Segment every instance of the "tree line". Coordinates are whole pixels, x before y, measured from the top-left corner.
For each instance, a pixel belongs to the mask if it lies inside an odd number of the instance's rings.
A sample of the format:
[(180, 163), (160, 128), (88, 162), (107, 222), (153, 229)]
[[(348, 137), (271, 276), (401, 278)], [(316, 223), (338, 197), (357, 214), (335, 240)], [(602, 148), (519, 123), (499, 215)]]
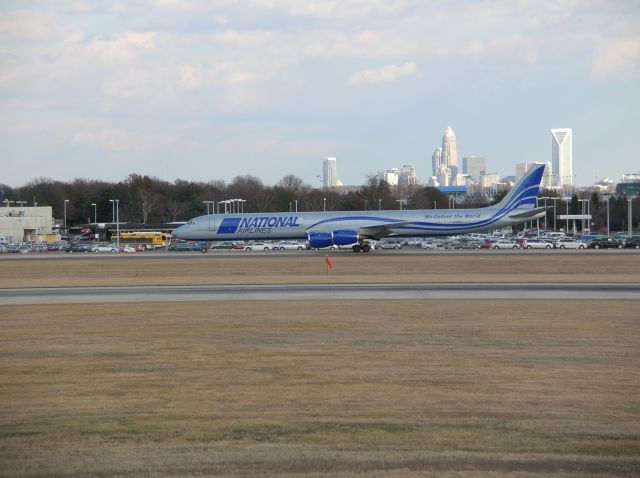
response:
[[(75, 179), (69, 182), (38, 178), (19, 188), (0, 185), (0, 200), (23, 201), (28, 205), (52, 206), (54, 218), (63, 218), (66, 203), (67, 224), (71, 226), (94, 222), (112, 222), (114, 218), (113, 203), (109, 200), (118, 200), (118, 214), (120, 222), (149, 224), (185, 221), (193, 217), (215, 211), (213, 205), (207, 205), (205, 201), (218, 202), (231, 199), (243, 199), (243, 212), (271, 212), (304, 211), (332, 211), (386, 209), (398, 209), (398, 191), (384, 180), (382, 174), (370, 175), (365, 184), (355, 191), (323, 190), (311, 186), (295, 175), (287, 175), (272, 186), (266, 185), (258, 178), (250, 175), (238, 176), (228, 183), (219, 179), (206, 182), (179, 180), (171, 182), (145, 175), (131, 174), (124, 180), (116, 183), (97, 180)], [(414, 209), (432, 207), (447, 208), (448, 198), (436, 189), (427, 187), (415, 187), (403, 192), (404, 201), (403, 207)]]
[[(273, 186), (265, 185), (259, 178), (249, 175), (238, 176), (228, 183), (219, 179), (206, 182), (179, 180), (171, 182), (145, 175), (131, 174), (125, 179), (116, 183), (97, 180), (75, 179), (69, 183), (39, 177), (19, 189), (0, 184), (0, 200), (22, 201), (29, 205), (51, 205), (56, 218), (63, 218), (66, 199), (67, 225), (77, 225), (94, 222), (94, 214), (98, 222), (113, 222), (113, 206), (110, 200), (119, 199), (119, 221), (148, 224), (183, 221), (215, 210), (202, 201), (218, 202), (230, 199), (243, 199), (244, 212), (285, 212), (296, 209), (301, 212), (314, 211), (336, 211), (386, 209), (399, 209), (401, 199), (403, 208), (418, 209), (476, 208), (489, 205), (487, 198), (482, 196), (468, 196), (458, 199), (454, 206), (448, 197), (435, 188), (423, 186), (412, 186), (401, 190), (388, 184), (381, 173), (368, 176), (364, 185), (354, 191), (322, 190), (311, 186), (295, 175), (286, 175)], [(575, 194), (566, 202), (554, 190), (542, 190), (538, 196), (557, 199), (539, 200), (539, 205), (547, 205), (546, 219), (547, 227), (552, 229), (555, 218), (557, 228), (564, 228), (566, 224), (556, 216), (567, 214), (581, 214), (588, 200), (593, 232), (605, 232), (607, 223), (607, 202), (597, 192), (587, 193), (582, 197)], [(619, 231), (628, 229), (628, 204), (626, 196), (610, 196), (609, 201), (609, 218), (611, 231)], [(632, 221), (636, 228), (640, 217), (640, 201), (635, 200)], [(507, 192), (503, 191), (493, 198), (492, 204), (498, 203)]]

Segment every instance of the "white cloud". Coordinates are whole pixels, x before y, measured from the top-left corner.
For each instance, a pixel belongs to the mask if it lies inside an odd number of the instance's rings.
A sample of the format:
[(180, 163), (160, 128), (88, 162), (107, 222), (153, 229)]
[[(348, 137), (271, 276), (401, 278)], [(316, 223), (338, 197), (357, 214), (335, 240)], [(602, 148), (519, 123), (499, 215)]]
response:
[(416, 70), (416, 65), (413, 63), (407, 62), (401, 65), (388, 65), (381, 68), (360, 71), (353, 76), (350, 81), (351, 84), (372, 84), (393, 82), (400, 78), (415, 74)]
[(591, 72), (594, 77), (601, 80), (610, 77), (634, 77), (640, 75), (640, 36), (632, 37), (605, 38), (600, 36), (594, 40), (594, 52), (591, 67)]

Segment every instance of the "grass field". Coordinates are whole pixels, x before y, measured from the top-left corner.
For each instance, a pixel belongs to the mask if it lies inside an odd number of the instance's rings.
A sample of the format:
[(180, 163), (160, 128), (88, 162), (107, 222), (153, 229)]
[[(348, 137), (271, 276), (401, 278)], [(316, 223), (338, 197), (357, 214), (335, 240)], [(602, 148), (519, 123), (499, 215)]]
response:
[[(78, 286), (227, 284), (313, 283), (326, 282), (324, 256), (320, 254), (295, 253), (283, 255), (265, 253), (251, 254), (239, 250), (234, 257), (222, 257), (212, 252), (205, 254), (188, 254), (183, 257), (105, 257), (99, 258), (86, 255), (77, 260), (0, 260), (0, 288), (25, 287)], [(330, 281), (346, 283), (372, 282), (640, 282), (640, 254), (618, 254), (614, 251), (600, 251), (596, 254), (578, 252), (574, 254), (541, 254), (524, 252), (516, 254), (505, 254), (486, 251), (486, 254), (467, 254), (459, 255), (428, 253), (420, 255), (380, 253), (356, 254), (345, 252), (334, 254), (334, 266), (330, 276)]]
[[(104, 304), (0, 307), (0, 476), (203, 476), (446, 476), (637, 476), (640, 472), (640, 305), (635, 301), (433, 301), (375, 301), (305, 302), (235, 302)], [(414, 258), (400, 265), (409, 269), (409, 277), (430, 280), (430, 274), (413, 265)], [(286, 263), (305, 277), (315, 265)], [(248, 274), (244, 281), (262, 280), (266, 273)], [(217, 261), (204, 261), (210, 268), (229, 267)], [(497, 266), (512, 271), (512, 257)], [(206, 278), (197, 260), (195, 277)], [(429, 257), (431, 270), (445, 267)], [(622, 266), (623, 274), (637, 274), (637, 262), (633, 271)], [(564, 278), (565, 266), (553, 271)], [(579, 262), (570, 269), (584, 270)], [(352, 265), (349, 274), (363, 265)]]

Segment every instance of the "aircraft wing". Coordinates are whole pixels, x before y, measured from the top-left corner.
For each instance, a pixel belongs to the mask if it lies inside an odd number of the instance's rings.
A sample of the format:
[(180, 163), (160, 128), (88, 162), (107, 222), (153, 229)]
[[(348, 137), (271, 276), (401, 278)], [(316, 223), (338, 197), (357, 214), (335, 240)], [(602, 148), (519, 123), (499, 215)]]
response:
[(544, 213), (547, 208), (548, 207), (538, 207), (540, 208), (535, 208), (524, 211), (517, 214), (513, 214), (509, 215), (510, 220), (511, 219), (523, 219), (534, 218), (539, 215)]
[(391, 234), (391, 230), (398, 227), (414, 224), (410, 221), (401, 221), (403, 222), (383, 223), (385, 224), (374, 225), (363, 227), (357, 229), (358, 233), (364, 236), (369, 238), (378, 240)]

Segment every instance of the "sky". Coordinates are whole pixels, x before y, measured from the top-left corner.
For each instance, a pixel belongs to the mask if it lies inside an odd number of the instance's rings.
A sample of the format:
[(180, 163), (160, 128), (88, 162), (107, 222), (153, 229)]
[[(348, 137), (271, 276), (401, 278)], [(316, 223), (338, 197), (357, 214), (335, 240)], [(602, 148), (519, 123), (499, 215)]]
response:
[(338, 177), (344, 184), (361, 185), (369, 175), (412, 162), (422, 182), (431, 175), (431, 156), (448, 125), (456, 133), (459, 156), (485, 155), (489, 171), (514, 176), (516, 162), (551, 160), (551, 128), (573, 127), (573, 163), (576, 185), (587, 185), (604, 176), (619, 181), (621, 174), (640, 170), (640, 1), (518, 0), (467, 1), (411, 0), (224, 0), (192, 1), (186, 0), (0, 1), (0, 182), (17, 188), (38, 177), (67, 181), (77, 178), (121, 181), (133, 172), (168, 180), (229, 181), (239, 175), (253, 175), (272, 185), (289, 173), (319, 187), (323, 156), (337, 156)]

